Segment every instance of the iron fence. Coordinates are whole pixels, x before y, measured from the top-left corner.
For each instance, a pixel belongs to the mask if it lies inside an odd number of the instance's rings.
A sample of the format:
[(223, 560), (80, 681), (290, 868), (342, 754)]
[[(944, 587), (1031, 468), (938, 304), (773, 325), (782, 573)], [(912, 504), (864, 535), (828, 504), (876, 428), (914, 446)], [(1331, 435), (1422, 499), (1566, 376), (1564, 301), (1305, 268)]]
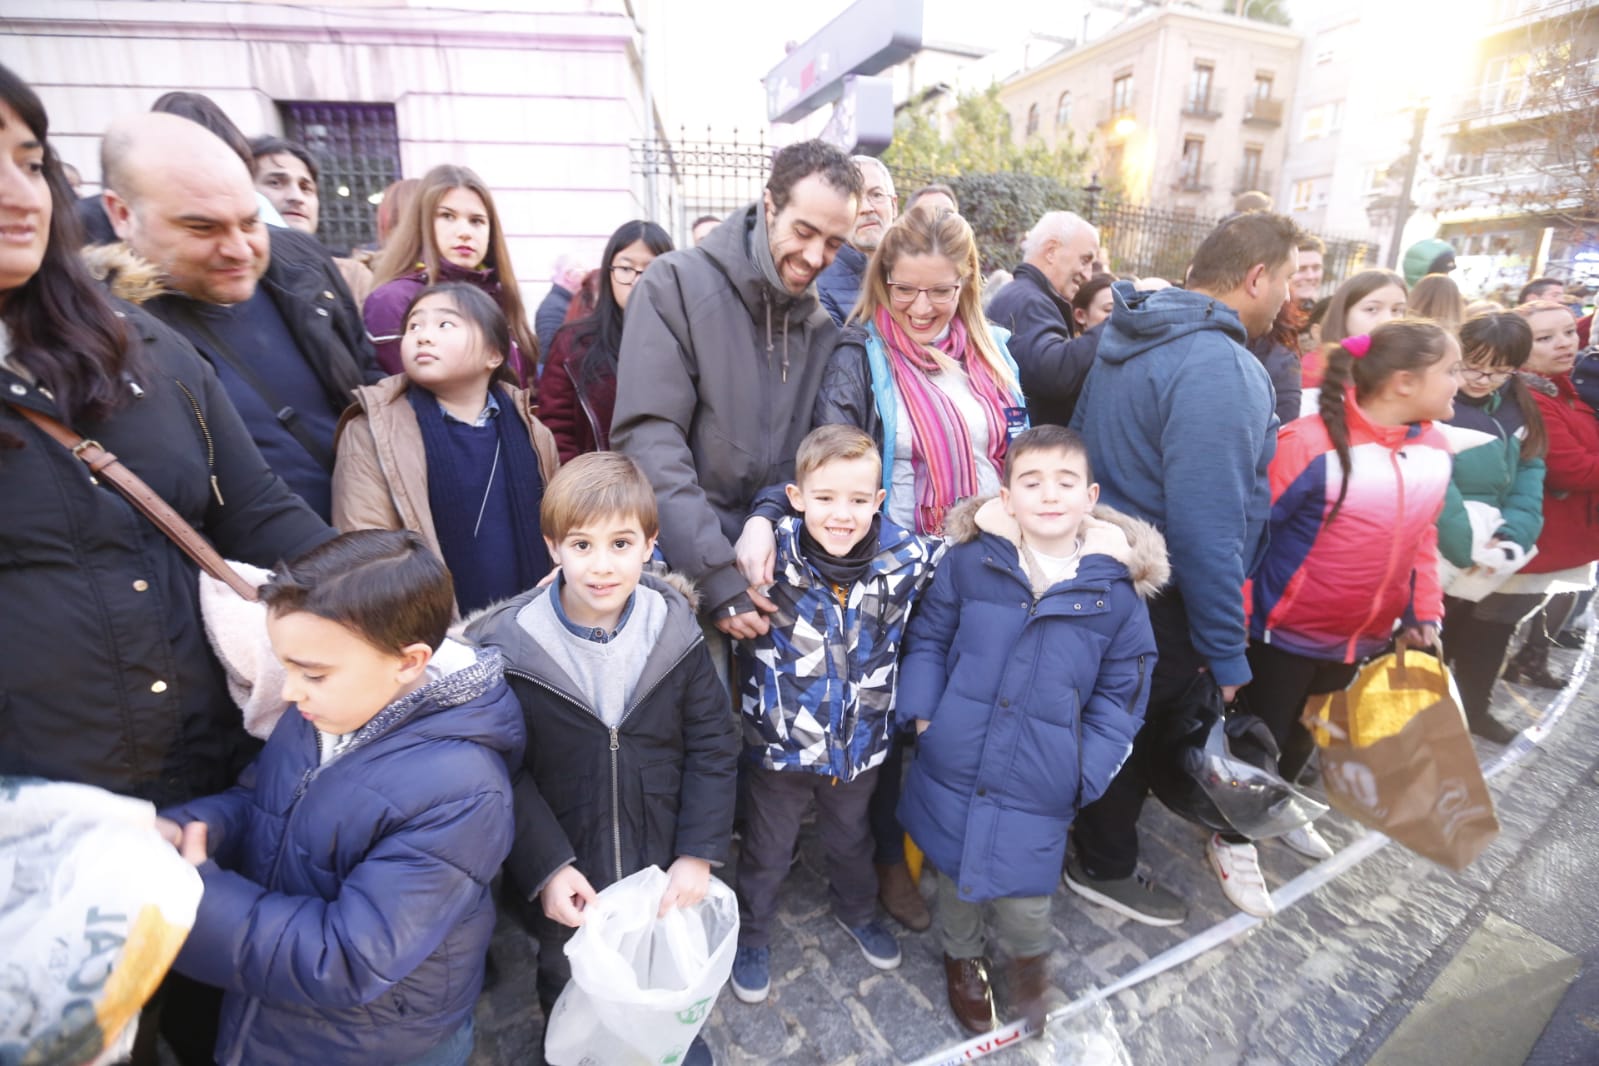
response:
[(636, 139), (629, 144), (632, 172), (646, 178), (652, 188), (654, 217), (671, 232), (679, 246), (686, 246), (692, 221), (707, 214), (722, 218), (761, 197), (774, 149), (764, 141), (764, 131), (743, 139), (735, 128), (728, 136), (720, 137), (709, 128), (691, 137), (687, 128), (680, 128), (677, 138)]
[[(977, 232), (986, 270), (1015, 268), (1021, 236), (1043, 210), (1065, 209), (1079, 213), (1099, 227), (1107, 268), (1119, 274), (1158, 276), (1179, 283), (1197, 246), (1221, 220), (1189, 211), (1138, 204), (1093, 185), (1080, 187), (1053, 179), (1038, 178), (1048, 189), (1030, 188), (1025, 203), (987, 203), (1015, 186), (991, 180), (1000, 176), (971, 174), (954, 176), (917, 168), (894, 168), (893, 175), (903, 208), (916, 189), (936, 181), (953, 186), (960, 197), (962, 212)], [(680, 246), (687, 244), (691, 222), (703, 215), (726, 216), (760, 197), (775, 148), (760, 135), (741, 139), (737, 130), (722, 138), (708, 128), (702, 136), (680, 128), (677, 138), (638, 139), (630, 145), (633, 172), (649, 179), (655, 190), (654, 216), (673, 233)], [(1324, 262), (1327, 289), (1375, 262), (1376, 246), (1362, 240), (1320, 233), (1326, 247)]]

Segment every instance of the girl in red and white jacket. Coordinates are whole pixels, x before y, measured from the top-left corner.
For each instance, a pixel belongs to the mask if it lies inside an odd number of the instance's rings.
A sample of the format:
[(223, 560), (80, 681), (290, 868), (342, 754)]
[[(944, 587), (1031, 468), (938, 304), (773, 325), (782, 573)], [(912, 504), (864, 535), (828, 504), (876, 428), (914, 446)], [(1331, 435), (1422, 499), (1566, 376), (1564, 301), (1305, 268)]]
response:
[(1525, 645), (1506, 667), (1505, 679), (1552, 688), (1562, 687), (1565, 680), (1549, 672), (1548, 654), (1554, 638), (1566, 624), (1577, 605), (1580, 591), (1594, 587), (1594, 561), (1599, 558), (1599, 425), (1593, 410), (1580, 398), (1571, 377), (1579, 347), (1575, 315), (1566, 306), (1550, 301), (1536, 301), (1516, 307), (1516, 313), (1526, 319), (1533, 335), (1531, 354), (1522, 368), (1521, 380), (1531, 391), (1549, 435), (1544, 486), (1544, 524), (1537, 543), (1538, 554), (1503, 587), (1518, 593), (1541, 593), (1549, 596), (1541, 612), (1533, 618)]
[[(1458, 341), (1431, 322), (1397, 320), (1329, 346), (1318, 414), (1298, 419), (1283, 429), (1268, 473), (1273, 500), (1268, 551), (1252, 582), (1250, 663), (1253, 679), (1244, 693), (1250, 710), (1268, 723), (1282, 750), (1282, 776), (1294, 780), (1313, 748), (1298, 718), (1308, 697), (1347, 686), (1361, 661), (1386, 650), (1400, 625), (1411, 644), (1436, 646), (1443, 609), (1438, 577), (1436, 524), (1450, 481), (1453, 460), (1444, 436), (1432, 423), (1451, 417), (1463, 364)], [(1284, 839), (1293, 848), (1318, 859), (1332, 851), (1309, 825)]]

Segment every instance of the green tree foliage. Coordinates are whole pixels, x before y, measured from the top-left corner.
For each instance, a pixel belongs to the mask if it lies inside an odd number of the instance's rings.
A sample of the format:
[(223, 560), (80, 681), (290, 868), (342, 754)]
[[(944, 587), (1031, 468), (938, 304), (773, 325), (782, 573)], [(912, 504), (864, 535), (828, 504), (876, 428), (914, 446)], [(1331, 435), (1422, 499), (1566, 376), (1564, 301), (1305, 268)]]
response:
[(947, 137), (941, 135), (938, 118), (923, 108), (906, 108), (898, 118), (894, 142), (881, 156), (894, 175), (902, 200), (924, 184), (936, 181), (951, 185), (960, 200), (963, 215), (972, 225), (977, 236), (984, 270), (1013, 267), (1020, 258), (1020, 239), (1044, 211), (1061, 209), (1082, 211), (1083, 187), (1089, 181), (1090, 149), (1069, 138), (1052, 149), (1036, 136), (1019, 141), (1014, 135), (1010, 116), (1000, 99), (998, 84), (983, 91), (964, 94), (957, 100)]

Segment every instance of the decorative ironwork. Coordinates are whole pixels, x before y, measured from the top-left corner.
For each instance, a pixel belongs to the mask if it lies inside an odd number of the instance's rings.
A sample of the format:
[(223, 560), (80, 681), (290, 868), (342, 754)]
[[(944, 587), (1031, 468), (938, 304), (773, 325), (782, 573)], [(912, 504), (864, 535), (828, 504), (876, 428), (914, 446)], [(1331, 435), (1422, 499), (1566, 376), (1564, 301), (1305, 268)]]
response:
[(320, 210), (318, 236), (328, 248), (341, 255), (376, 240), (376, 206), (384, 189), (401, 176), (396, 114), (393, 105), (327, 102), (280, 102), (278, 106), (286, 136), (305, 145), (318, 162)]
[(762, 132), (752, 140), (741, 140), (736, 129), (727, 137), (719, 139), (709, 127), (702, 138), (691, 139), (686, 128), (680, 128), (677, 139), (641, 139), (630, 142), (631, 172), (654, 180), (661, 211), (657, 214), (681, 245), (686, 243), (693, 220), (704, 215), (724, 217), (760, 198), (769, 172), (774, 147), (766, 143)]

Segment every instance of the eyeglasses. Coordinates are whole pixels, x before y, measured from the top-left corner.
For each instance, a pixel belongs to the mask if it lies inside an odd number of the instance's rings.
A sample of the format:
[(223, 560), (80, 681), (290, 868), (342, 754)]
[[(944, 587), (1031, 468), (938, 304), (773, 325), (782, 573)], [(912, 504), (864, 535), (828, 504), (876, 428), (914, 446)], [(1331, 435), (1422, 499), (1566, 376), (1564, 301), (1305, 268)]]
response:
[(609, 268), (609, 272), (616, 281), (625, 286), (633, 284), (637, 277), (644, 272), (644, 268), (639, 268), (628, 265), (613, 265)]
[(880, 206), (891, 203), (894, 198), (892, 194), (882, 189), (872, 189), (865, 194), (865, 198), (869, 203)]
[(915, 302), (919, 295), (925, 294), (934, 306), (943, 306), (952, 303), (958, 296), (962, 285), (958, 283), (927, 287), (919, 287), (888, 281), (887, 286), (893, 302), (900, 305), (909, 305)]
[(1467, 366), (1462, 371), (1464, 377), (1481, 384), (1504, 382), (1514, 374), (1514, 370), (1509, 368), (1493, 369), (1483, 369)]

